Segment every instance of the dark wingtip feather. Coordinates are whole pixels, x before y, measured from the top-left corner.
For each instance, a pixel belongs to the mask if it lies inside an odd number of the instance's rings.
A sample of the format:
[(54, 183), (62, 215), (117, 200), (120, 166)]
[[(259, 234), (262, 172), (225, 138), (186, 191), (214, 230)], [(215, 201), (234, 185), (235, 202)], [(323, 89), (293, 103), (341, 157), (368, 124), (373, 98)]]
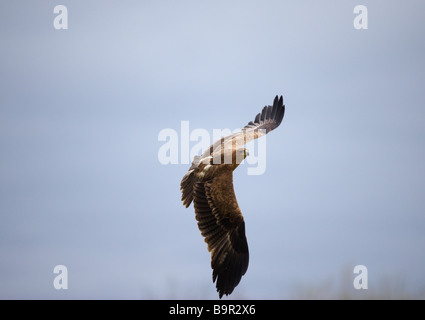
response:
[[(237, 227), (230, 233), (231, 249), (228, 247), (222, 247), (217, 254), (216, 259), (212, 259), (213, 277), (213, 282), (216, 282), (216, 287), (220, 300), (223, 295), (230, 295), (239, 283), (242, 277), (246, 273), (249, 262), (249, 252), (245, 234), (245, 225), (242, 220)], [(220, 260), (224, 253), (226, 254), (224, 260)]]
[(285, 109), (285, 105), (283, 103), (283, 96), (276, 95), (273, 102), (273, 105), (270, 105), (263, 107), (262, 111), (256, 115), (254, 121), (250, 121), (243, 129), (244, 130), (249, 129), (253, 129), (254, 125), (261, 129), (265, 129), (267, 133), (271, 131), (279, 126), (283, 118)]
[(272, 116), (273, 107), (272, 106), (268, 106), (266, 111), (265, 120), (273, 119)]
[(264, 122), (266, 119), (267, 108), (269, 107), (265, 106), (262, 110), (261, 114), (260, 121)]
[(255, 118), (254, 123), (259, 123), (260, 119), (261, 113), (258, 113), (256, 117)]
[(278, 110), (278, 105), (277, 103), (273, 103), (272, 109), (271, 113), (270, 118), (273, 119), (275, 118)]
[(285, 105), (283, 103), (283, 96), (281, 96), (278, 103), (278, 112), (276, 118), (276, 119), (278, 122), (280, 124), (284, 116), (285, 110)]

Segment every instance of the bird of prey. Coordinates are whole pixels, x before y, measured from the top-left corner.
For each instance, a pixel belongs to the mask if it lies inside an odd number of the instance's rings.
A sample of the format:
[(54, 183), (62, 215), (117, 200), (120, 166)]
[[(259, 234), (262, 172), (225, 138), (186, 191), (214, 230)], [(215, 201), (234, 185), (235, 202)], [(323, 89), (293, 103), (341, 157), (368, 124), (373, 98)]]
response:
[(211, 267), (213, 271), (212, 277), (213, 283), (217, 280), (216, 287), (220, 300), (225, 295), (231, 294), (247, 270), (249, 259), (248, 245), (246, 240), (244, 219), (237, 202), (233, 186), (233, 172), (248, 154), (247, 149), (243, 148), (245, 144), (266, 134), (279, 126), (284, 116), (285, 108), (282, 97), (276, 96), (272, 106), (265, 106), (259, 114), (240, 131), (222, 138), (213, 143), (201, 156), (195, 156), (190, 168), (183, 178), (180, 186), (183, 204), (187, 209), (193, 200), (198, 227), (207, 244), (208, 250), (211, 254)]

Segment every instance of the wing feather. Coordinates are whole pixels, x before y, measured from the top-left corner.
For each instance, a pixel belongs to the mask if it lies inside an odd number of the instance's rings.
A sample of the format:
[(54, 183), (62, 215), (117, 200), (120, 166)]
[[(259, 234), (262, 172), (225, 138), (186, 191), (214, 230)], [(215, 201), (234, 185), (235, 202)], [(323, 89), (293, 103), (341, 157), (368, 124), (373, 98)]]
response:
[(262, 112), (257, 114), (253, 122), (251, 121), (240, 131), (224, 137), (214, 142), (201, 156), (203, 158), (216, 155), (222, 153), (222, 150), (231, 149), (234, 144), (241, 146), (268, 133), (278, 127), (282, 121), (285, 111), (285, 107), (282, 96), (275, 96), (272, 106), (265, 106), (262, 110)]
[[(231, 172), (221, 174), (211, 180), (195, 182), (194, 188), (193, 199), (196, 217), (201, 234), (205, 237), (205, 241), (211, 254), (211, 266), (213, 270), (213, 282), (216, 282), (216, 286), (220, 299), (224, 294), (230, 295), (248, 269), (249, 257), (248, 246), (245, 233), (245, 226), (242, 214), (237, 204), (233, 189), (233, 185)], [(229, 195), (229, 187), (232, 191)]]

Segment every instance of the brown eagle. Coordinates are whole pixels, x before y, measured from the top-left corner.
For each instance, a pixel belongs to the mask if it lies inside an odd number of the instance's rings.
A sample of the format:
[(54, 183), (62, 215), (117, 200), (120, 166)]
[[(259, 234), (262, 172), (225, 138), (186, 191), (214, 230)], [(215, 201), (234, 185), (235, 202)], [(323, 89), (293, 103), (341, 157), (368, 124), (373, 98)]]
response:
[(220, 299), (224, 294), (229, 295), (239, 283), (242, 277), (247, 271), (249, 260), (248, 246), (245, 234), (245, 225), (243, 216), (237, 202), (233, 186), (233, 172), (248, 154), (247, 150), (243, 146), (248, 142), (266, 134), (279, 126), (284, 116), (285, 108), (282, 97), (276, 96), (272, 106), (265, 106), (259, 114), (240, 131), (222, 138), (213, 143), (201, 156), (195, 156), (190, 168), (181, 181), (181, 187), (183, 206), (188, 207), (193, 202), (199, 229), (208, 246), (208, 250), (211, 254), (211, 266), (213, 270), (212, 281), (217, 281), (216, 286)]

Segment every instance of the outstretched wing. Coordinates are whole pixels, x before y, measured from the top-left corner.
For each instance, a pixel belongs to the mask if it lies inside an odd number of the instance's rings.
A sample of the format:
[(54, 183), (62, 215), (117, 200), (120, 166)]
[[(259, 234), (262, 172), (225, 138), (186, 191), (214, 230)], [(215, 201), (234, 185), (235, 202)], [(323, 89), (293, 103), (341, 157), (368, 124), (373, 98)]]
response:
[(276, 96), (272, 106), (265, 106), (262, 110), (262, 112), (257, 114), (254, 121), (251, 121), (240, 131), (222, 138), (216, 141), (202, 154), (201, 158), (205, 158), (209, 156), (218, 157), (223, 153), (222, 150), (228, 150), (234, 148), (235, 146), (241, 147), (247, 143), (268, 133), (279, 126), (284, 116), (285, 110), (285, 106), (283, 103), (283, 97)]
[(231, 170), (223, 172), (211, 179), (206, 181), (199, 181), (194, 184), (193, 195), (194, 206), (199, 228), (208, 245), (208, 249), (211, 253), (211, 266), (213, 270), (213, 282), (217, 281), (216, 286), (220, 299), (224, 294), (229, 295), (238, 284), (248, 268), (249, 258), (248, 246), (245, 234), (245, 226), (242, 214), (237, 203), (233, 187), (232, 174)]

